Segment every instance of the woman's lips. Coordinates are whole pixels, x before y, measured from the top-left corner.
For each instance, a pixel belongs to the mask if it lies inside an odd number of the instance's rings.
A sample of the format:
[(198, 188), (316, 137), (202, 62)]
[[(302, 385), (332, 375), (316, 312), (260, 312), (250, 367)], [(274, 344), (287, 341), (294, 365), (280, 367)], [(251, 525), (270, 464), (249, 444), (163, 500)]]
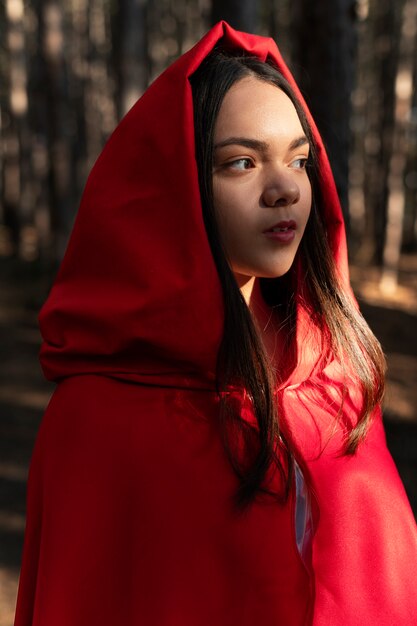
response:
[(293, 219), (288, 221), (281, 221), (270, 228), (262, 232), (269, 239), (275, 240), (280, 243), (289, 243), (293, 241), (295, 237), (296, 223)]

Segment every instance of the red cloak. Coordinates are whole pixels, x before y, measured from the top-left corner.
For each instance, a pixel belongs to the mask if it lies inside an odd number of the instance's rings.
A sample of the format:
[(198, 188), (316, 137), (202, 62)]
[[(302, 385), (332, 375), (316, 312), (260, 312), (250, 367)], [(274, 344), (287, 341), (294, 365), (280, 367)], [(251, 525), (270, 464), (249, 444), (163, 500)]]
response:
[[(235, 513), (230, 500), (238, 484), (221, 446), (214, 374), (223, 321), (221, 289), (203, 224), (194, 151), (192, 95), (188, 79), (221, 37), (227, 46), (242, 48), (264, 60), (270, 56), (304, 102), (272, 39), (238, 33), (223, 22), (215, 26), (195, 47), (175, 62), (156, 80), (116, 128), (90, 174), (65, 258), (39, 320), (44, 341), (40, 357), (46, 378), (59, 382), (41, 425), (32, 460), (28, 486), (27, 526), (15, 626), (255, 626), (324, 626), (408, 626), (417, 622), (417, 539), (414, 519), (385, 440), (379, 411), (367, 437), (354, 456), (340, 456), (344, 423), (356, 423), (360, 401), (355, 385), (348, 389), (342, 420), (336, 420), (344, 381), (336, 363), (321, 359), (306, 315), (299, 302), (297, 324), (298, 367), (278, 394), (285, 429), (315, 500), (318, 520), (313, 543), (311, 568), (304, 567), (294, 537), (294, 493), (285, 506), (260, 498), (243, 516)], [(347, 290), (348, 276), (343, 222), (331, 171), (316, 127), (308, 114), (318, 145), (325, 218), (331, 247)]]

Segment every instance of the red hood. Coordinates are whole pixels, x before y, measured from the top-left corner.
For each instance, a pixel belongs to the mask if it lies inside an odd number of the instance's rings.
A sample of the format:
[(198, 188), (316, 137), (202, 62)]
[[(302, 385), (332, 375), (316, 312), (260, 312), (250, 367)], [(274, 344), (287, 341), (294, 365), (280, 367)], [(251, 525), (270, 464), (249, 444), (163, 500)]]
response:
[[(325, 220), (332, 249), (342, 276), (348, 281), (347, 259), (343, 220), (332, 174), (321, 139), (299, 91), (273, 40), (238, 32), (222, 21), (211, 29), (197, 45), (181, 57), (157, 79), (123, 119), (107, 142), (88, 179), (67, 251), (51, 293), (40, 314), (40, 327), (44, 341), (41, 351), (41, 361), (46, 377), (53, 380), (81, 373), (106, 373), (149, 383), (180, 386), (213, 387), (216, 358), (222, 332), (223, 316), (221, 288), (203, 224), (194, 147), (192, 92), (188, 79), (221, 38), (228, 47), (244, 49), (263, 60), (271, 58), (290, 83), (305, 109), (317, 141), (323, 191)], [(298, 315), (298, 346), (303, 346), (302, 368), (298, 366), (298, 379), (305, 377), (311, 370), (318, 357), (313, 355), (305, 335), (307, 327), (300, 308)]]

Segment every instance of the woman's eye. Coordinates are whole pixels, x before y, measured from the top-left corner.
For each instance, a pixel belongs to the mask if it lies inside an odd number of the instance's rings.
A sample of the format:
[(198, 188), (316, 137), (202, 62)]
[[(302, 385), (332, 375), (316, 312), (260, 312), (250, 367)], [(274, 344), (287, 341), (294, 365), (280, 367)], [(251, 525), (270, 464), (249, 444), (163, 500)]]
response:
[(304, 157), (303, 158), (299, 158), (293, 161), (291, 165), (296, 169), (305, 169), (307, 165), (308, 159), (309, 158)]
[(232, 169), (242, 171), (248, 169), (252, 167), (252, 163), (251, 159), (247, 158), (242, 158), (234, 161), (232, 161), (226, 164), (226, 166)]

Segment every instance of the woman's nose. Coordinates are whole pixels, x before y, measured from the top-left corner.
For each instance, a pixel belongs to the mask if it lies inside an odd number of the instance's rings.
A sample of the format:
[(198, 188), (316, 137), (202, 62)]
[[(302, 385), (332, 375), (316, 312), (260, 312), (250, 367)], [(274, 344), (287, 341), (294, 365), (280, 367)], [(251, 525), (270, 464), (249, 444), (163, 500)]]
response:
[(294, 204), (300, 199), (300, 189), (297, 183), (294, 179), (294, 176), (289, 173), (280, 171), (282, 172), (277, 172), (266, 181), (265, 184), (262, 196), (263, 201), (268, 207), (279, 206), (286, 206)]

